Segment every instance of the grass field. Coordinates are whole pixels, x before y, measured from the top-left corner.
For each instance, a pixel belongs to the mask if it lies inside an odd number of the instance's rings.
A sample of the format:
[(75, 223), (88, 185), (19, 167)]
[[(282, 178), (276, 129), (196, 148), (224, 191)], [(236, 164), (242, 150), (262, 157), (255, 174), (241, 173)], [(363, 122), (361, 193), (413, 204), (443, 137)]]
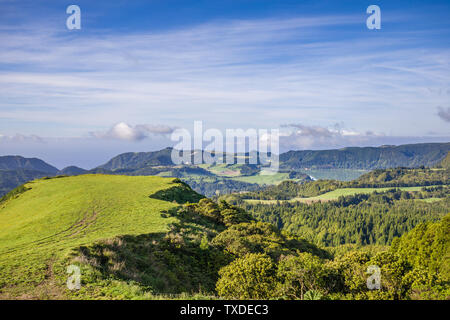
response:
[(287, 173), (275, 173), (277, 174), (269, 175), (263, 175), (257, 174), (259, 175), (246, 176), (234, 177), (233, 180), (235, 180), (249, 183), (253, 183), (261, 185), (270, 185), (277, 184), (281, 182), (289, 179), (289, 174)]
[(240, 170), (241, 165), (237, 164), (232, 165), (222, 164), (208, 165), (210, 164), (203, 164), (198, 166), (209, 171), (214, 174), (218, 176), (228, 178), (232, 180), (249, 183), (263, 185), (273, 185), (289, 179), (289, 173), (277, 173), (273, 175), (264, 175), (258, 174), (247, 176), (242, 176)]
[(225, 177), (233, 177), (240, 176), (241, 174), (239, 167), (239, 165), (235, 165), (219, 164), (212, 165), (208, 164), (203, 164), (198, 166), (218, 176)]
[(421, 201), (429, 203), (437, 202), (442, 200), (445, 198), (427, 198), (423, 199), (416, 199), (416, 201)]
[[(318, 196), (303, 198), (299, 197), (293, 198), (289, 200), (278, 200), (281, 202), (285, 201), (292, 202), (300, 202), (309, 203), (321, 201), (323, 202), (335, 200), (342, 196), (349, 196), (357, 194), (368, 194), (372, 193), (376, 191), (381, 192), (393, 189), (391, 186), (386, 188), (341, 188), (322, 194)], [(272, 204), (277, 202), (277, 200), (264, 200), (248, 199), (244, 201), (251, 203), (255, 203)], [(420, 186), (418, 187), (399, 187), (400, 190), (413, 192), (414, 191), (419, 191), (424, 187)]]
[(166, 178), (145, 176), (93, 175), (79, 176), (37, 180), (26, 185), (31, 189), (4, 203), (0, 203), (0, 298), (17, 297), (20, 293), (27, 292), (21, 298), (40, 298), (64, 296), (64, 292), (54, 292), (55, 287), (50, 284), (59, 278), (65, 278), (64, 261), (72, 249), (121, 235), (133, 235), (165, 232), (174, 218), (163, 218), (160, 212), (176, 207), (176, 203), (150, 198), (153, 193), (179, 185), (172, 182), (174, 178)]

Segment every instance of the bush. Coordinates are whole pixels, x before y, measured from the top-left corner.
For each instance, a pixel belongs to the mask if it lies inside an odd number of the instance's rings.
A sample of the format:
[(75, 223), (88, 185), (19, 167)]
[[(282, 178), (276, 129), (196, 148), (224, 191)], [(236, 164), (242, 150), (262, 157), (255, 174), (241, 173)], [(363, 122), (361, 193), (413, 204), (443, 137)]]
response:
[(243, 257), (235, 260), (228, 265), (222, 268), (219, 272), (220, 277), (216, 285), (216, 290), (221, 297), (232, 299), (267, 299), (273, 297), (276, 282), (275, 277), (275, 267), (270, 257), (264, 254), (248, 254)]

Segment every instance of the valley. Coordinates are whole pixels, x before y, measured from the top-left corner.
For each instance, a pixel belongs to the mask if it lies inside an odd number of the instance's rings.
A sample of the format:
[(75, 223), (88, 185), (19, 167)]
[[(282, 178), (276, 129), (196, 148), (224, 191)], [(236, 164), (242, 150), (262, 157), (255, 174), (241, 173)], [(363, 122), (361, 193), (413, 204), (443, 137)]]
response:
[[(314, 179), (300, 171), (283, 171), (267, 180), (260, 179), (258, 166), (243, 164), (226, 165), (170, 166), (160, 154), (149, 153), (151, 163), (139, 164), (141, 155), (122, 156), (106, 165), (89, 171), (74, 167), (56, 172), (46, 165), (47, 175), (33, 178), (5, 194), (0, 200), (0, 299), (309, 299), (355, 300), (386, 299), (448, 299), (450, 292), (449, 254), (450, 246), (450, 181), (449, 154), (431, 167), (398, 167), (364, 171), (354, 180)], [(365, 269), (372, 264), (379, 265), (384, 275), (380, 290), (372, 291), (365, 286)], [(80, 269), (80, 286), (76, 291), (67, 287), (69, 267)], [(195, 191), (210, 187), (210, 199)], [(32, 169), (3, 167), (8, 172)], [(221, 182), (227, 193), (216, 192)], [(21, 159), (12, 163), (31, 163)]]

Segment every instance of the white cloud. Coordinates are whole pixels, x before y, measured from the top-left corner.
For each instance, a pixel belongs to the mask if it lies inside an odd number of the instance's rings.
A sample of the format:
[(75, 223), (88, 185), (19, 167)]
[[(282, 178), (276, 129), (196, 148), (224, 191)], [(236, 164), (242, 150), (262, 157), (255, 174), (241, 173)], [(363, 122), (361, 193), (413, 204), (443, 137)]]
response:
[(141, 140), (146, 137), (145, 136), (143, 132), (142, 132), (138, 129), (134, 128), (123, 122), (122, 122), (113, 126), (103, 137), (124, 140), (128, 140), (132, 141)]
[(132, 141), (138, 141), (142, 140), (146, 138), (151, 134), (162, 135), (168, 135), (172, 133), (175, 128), (163, 125), (147, 125), (149, 124), (132, 126), (124, 122), (120, 122), (112, 126), (109, 130), (105, 132), (99, 131), (89, 133), (92, 137), (104, 139), (112, 139)]

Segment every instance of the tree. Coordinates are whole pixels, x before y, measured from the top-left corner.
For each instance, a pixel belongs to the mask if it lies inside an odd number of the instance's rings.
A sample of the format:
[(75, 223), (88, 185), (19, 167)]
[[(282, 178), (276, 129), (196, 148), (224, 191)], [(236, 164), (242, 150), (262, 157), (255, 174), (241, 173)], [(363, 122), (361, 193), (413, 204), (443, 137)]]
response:
[(248, 254), (243, 257), (235, 260), (228, 265), (222, 268), (219, 272), (220, 277), (216, 285), (216, 290), (220, 296), (229, 299), (267, 299), (273, 297), (275, 286), (275, 267), (270, 257), (264, 254)]
[(332, 264), (335, 270), (342, 276), (343, 286), (341, 292), (344, 294), (349, 294), (353, 297), (366, 291), (367, 291), (367, 286), (366, 282), (367, 278), (366, 270), (370, 257), (367, 252), (354, 251), (350, 251), (344, 255), (337, 258)]
[(411, 270), (411, 267), (405, 259), (397, 254), (387, 251), (377, 253), (370, 261), (370, 265), (375, 265), (381, 267), (381, 291), (372, 293), (378, 293), (373, 297), (375, 298), (379, 297), (383, 299), (403, 299), (407, 298), (407, 295), (410, 288), (410, 283), (406, 282), (404, 278), (407, 273)]
[(280, 280), (278, 287), (278, 294), (281, 296), (292, 299), (299, 299), (303, 300), (306, 292), (309, 291), (322, 292), (327, 291), (326, 278), (326, 272), (321, 259), (309, 253), (305, 252), (300, 254), (297, 256), (285, 256), (281, 258), (278, 266), (277, 275)]

